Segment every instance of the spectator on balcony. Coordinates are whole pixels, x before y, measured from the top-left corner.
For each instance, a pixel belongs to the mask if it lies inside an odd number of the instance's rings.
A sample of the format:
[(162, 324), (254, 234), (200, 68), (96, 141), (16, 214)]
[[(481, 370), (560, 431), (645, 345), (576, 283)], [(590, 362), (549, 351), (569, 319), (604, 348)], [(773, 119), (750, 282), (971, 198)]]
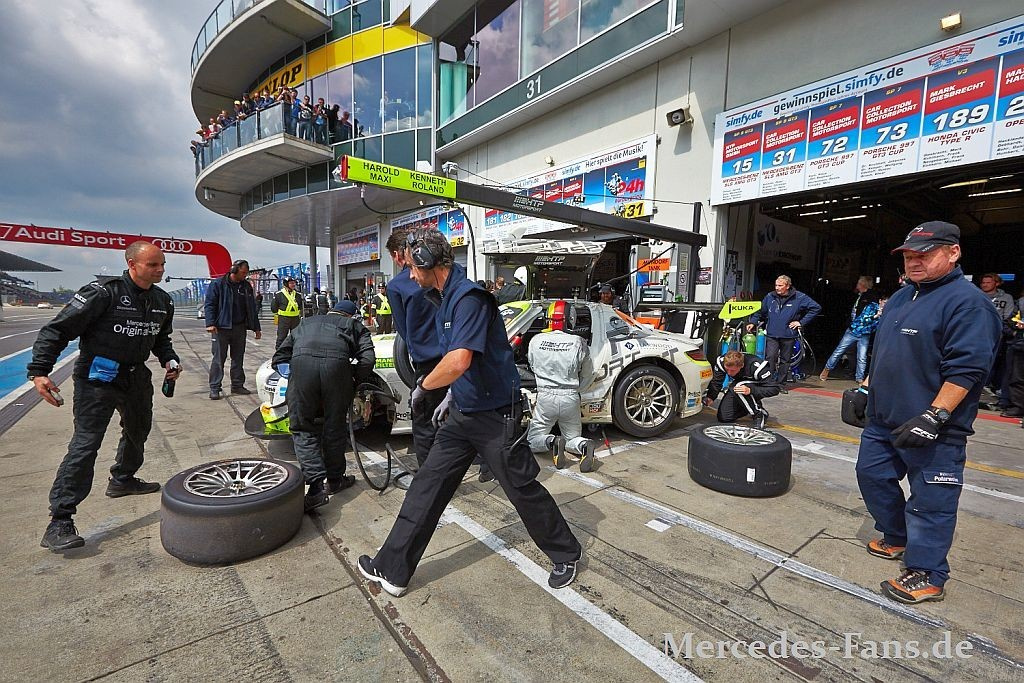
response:
[(234, 111), (232, 117), (237, 121), (241, 121), (247, 119), (247, 114), (244, 107), (242, 100), (235, 100), (234, 105)]
[(343, 111), (338, 123), (338, 131), (341, 142), (347, 141), (353, 138), (353, 125), (350, 119), (350, 113), (347, 111)]
[(242, 100), (241, 100), (243, 111), (247, 116), (252, 115), (257, 109), (257, 102), (258, 98), (254, 95), (251, 95), (247, 92), (243, 93)]
[(222, 131), (227, 128), (235, 124), (235, 119), (226, 110), (222, 110), (217, 118), (217, 122), (221, 128)]
[(264, 88), (259, 95), (257, 102), (257, 108), (260, 110), (268, 108), (272, 106), (277, 102), (276, 98), (271, 95), (269, 88)]
[(313, 142), (313, 129), (314, 109), (310, 102), (310, 95), (304, 95), (299, 105), (297, 115), (297, 136), (301, 139)]
[(216, 138), (221, 130), (221, 127), (216, 118), (210, 118), (209, 123), (206, 129), (207, 131), (207, 138), (212, 139)]
[(275, 102), (280, 104), (281, 108), (284, 127), (285, 132), (292, 135), (295, 135), (295, 120), (292, 112), (293, 106), (290, 90), (282, 85), (279, 91), (275, 98)]
[(333, 144), (340, 141), (340, 137), (339, 114), (340, 106), (336, 104), (326, 109), (326, 115), (328, 123), (328, 144)]
[(325, 145), (329, 144), (328, 135), (328, 122), (327, 109), (324, 98), (318, 98), (317, 102), (313, 109), (313, 119), (314, 141), (319, 144)]
[(289, 93), (291, 107), (292, 129), (293, 134), (297, 135), (298, 131), (297, 130), (299, 115), (301, 108), (301, 103), (296, 90), (292, 89)]

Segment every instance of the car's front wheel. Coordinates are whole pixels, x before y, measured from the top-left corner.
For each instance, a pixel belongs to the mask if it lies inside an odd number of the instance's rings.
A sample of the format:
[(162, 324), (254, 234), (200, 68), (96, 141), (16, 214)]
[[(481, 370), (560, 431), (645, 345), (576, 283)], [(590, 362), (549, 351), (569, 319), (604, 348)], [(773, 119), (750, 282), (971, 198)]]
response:
[(612, 415), (615, 424), (620, 430), (633, 436), (644, 438), (655, 436), (662, 433), (671, 425), (679, 398), (679, 389), (676, 381), (669, 372), (655, 365), (639, 365), (625, 372), (618, 380), (613, 397)]

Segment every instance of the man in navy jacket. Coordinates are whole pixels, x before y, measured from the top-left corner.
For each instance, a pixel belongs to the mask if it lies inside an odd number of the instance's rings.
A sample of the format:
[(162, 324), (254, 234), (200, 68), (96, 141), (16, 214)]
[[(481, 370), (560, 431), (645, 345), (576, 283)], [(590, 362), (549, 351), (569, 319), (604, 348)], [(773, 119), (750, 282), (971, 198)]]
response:
[(761, 310), (751, 316), (747, 330), (752, 331), (756, 323), (766, 319), (766, 338), (765, 357), (769, 361), (771, 370), (780, 385), (790, 380), (790, 370), (799, 328), (809, 323), (821, 311), (821, 306), (807, 295), (793, 288), (791, 277), (781, 274), (775, 281), (775, 290), (763, 299)]
[[(902, 560), (906, 569), (898, 577), (881, 583), (882, 593), (900, 602), (913, 603), (942, 599), (949, 570), (947, 555), (952, 543), (966, 457), (966, 442), (977, 414), (979, 396), (989, 372), (1000, 336), (1001, 320), (987, 296), (965, 279), (957, 263), (961, 257), (959, 227), (935, 220), (914, 228), (896, 252), (902, 252), (909, 282), (889, 299), (878, 324), (870, 373), (861, 387), (870, 387), (866, 397), (867, 425), (862, 435), (856, 470), (863, 499), (882, 537), (868, 542), (867, 552), (887, 560)], [(912, 494), (907, 501), (898, 482), (907, 476)]]
[(261, 338), (261, 327), (258, 317), (253, 289), (248, 281), (249, 263), (243, 259), (233, 262), (229, 273), (210, 282), (207, 293), (205, 307), (206, 330), (212, 335), (212, 356), (209, 375), (210, 400), (219, 400), (222, 396), (222, 385), (225, 361), (229, 352), (231, 356), (230, 378), (232, 394), (247, 395), (253, 393), (244, 386), (245, 376), (243, 365), (247, 332), (252, 329), (257, 340)]

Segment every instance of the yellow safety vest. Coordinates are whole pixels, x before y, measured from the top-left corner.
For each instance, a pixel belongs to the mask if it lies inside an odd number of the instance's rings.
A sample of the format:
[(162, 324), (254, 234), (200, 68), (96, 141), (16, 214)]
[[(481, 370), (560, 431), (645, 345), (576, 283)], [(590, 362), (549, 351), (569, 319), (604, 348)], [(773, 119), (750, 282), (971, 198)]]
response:
[(376, 311), (378, 315), (390, 315), (391, 313), (390, 303), (385, 295), (378, 293), (376, 296), (379, 303), (376, 307)]
[(297, 296), (297, 292), (289, 291), (286, 287), (279, 292), (282, 293), (288, 302), (287, 306), (282, 310), (277, 311), (279, 315), (289, 317), (295, 317), (301, 315), (301, 309), (298, 303)]

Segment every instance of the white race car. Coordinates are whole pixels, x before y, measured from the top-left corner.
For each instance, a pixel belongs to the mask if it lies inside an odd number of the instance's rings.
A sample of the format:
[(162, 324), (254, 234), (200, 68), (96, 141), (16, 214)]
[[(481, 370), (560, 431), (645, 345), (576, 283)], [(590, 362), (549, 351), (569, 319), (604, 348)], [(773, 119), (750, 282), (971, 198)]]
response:
[[(701, 400), (712, 377), (712, 370), (701, 349), (702, 340), (654, 329), (606, 305), (598, 303), (566, 302), (570, 305), (587, 306), (591, 315), (591, 335), (589, 341), (595, 372), (592, 382), (582, 393), (581, 411), (583, 423), (613, 424), (624, 432), (640, 438), (651, 437), (668, 430), (675, 416), (686, 417), (702, 411)], [(395, 349), (405, 353), (404, 343), (392, 334), (373, 336), (376, 358), (373, 387), (364, 386), (356, 399), (352, 413), (355, 428), (365, 427), (375, 422), (393, 433), (406, 434), (411, 432), (411, 416), (408, 404), (410, 389), (415, 384), (411, 364), (406, 357), (395, 358)], [(545, 329), (549, 299), (507, 303), (499, 307), (508, 336), (514, 348), (523, 388), (533, 397), (535, 382), (527, 362), (527, 351), (530, 339)], [(282, 416), (284, 394), (280, 386), (280, 377), (266, 361), (257, 372), (257, 387), (264, 406), (277, 406), (275, 415)]]

